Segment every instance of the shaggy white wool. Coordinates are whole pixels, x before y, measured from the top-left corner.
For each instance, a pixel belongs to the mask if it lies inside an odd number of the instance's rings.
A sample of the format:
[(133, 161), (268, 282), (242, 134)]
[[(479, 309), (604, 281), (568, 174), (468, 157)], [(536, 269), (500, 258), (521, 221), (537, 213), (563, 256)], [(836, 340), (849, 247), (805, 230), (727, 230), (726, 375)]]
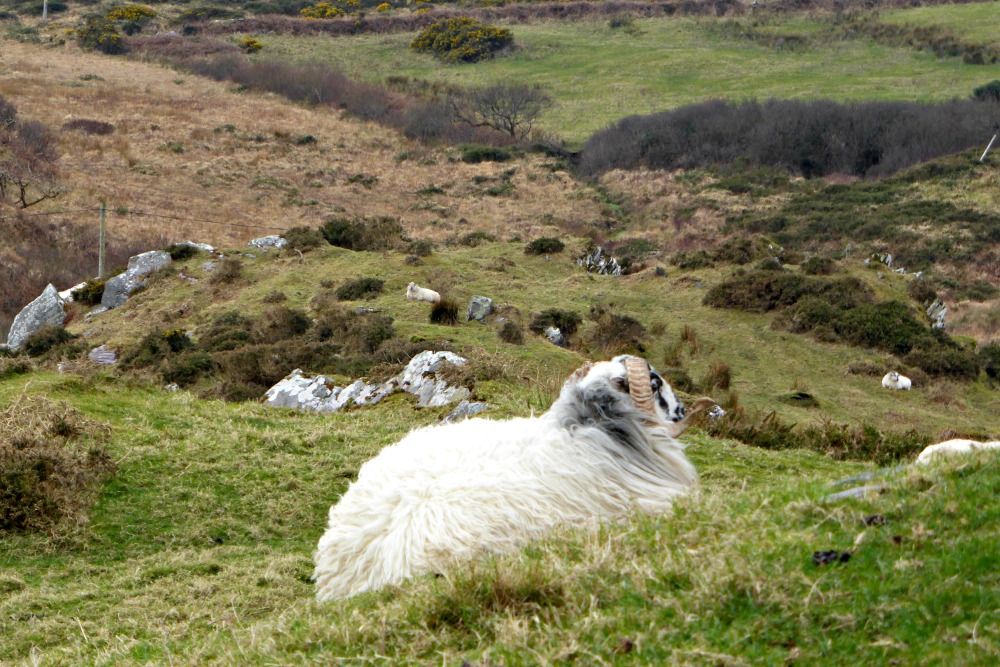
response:
[(882, 380), (882, 386), (885, 388), (889, 388), (899, 390), (910, 390), (912, 385), (910, 378), (899, 374), (898, 372), (892, 371), (885, 375)]
[(981, 442), (964, 439), (953, 439), (926, 447), (917, 457), (916, 464), (929, 464), (933, 459), (948, 456), (955, 456), (967, 454), (971, 452), (983, 450), (1000, 450), (1000, 441)]
[(669, 511), (673, 499), (696, 485), (697, 473), (683, 453), (683, 446), (671, 437), (670, 422), (682, 418), (684, 409), (654, 370), (649, 375), (654, 392), (655, 414), (637, 410), (628, 397), (624, 364), (619, 358), (582, 369), (566, 383), (559, 398), (545, 415), (499, 422), (479, 419), (415, 430), (362, 467), (357, 480), (330, 511), (329, 526), (317, 545), (315, 576), (319, 601), (345, 597), (400, 582), (411, 575), (441, 569), (456, 559), (465, 559), (485, 552), (506, 553), (558, 525), (620, 519), (636, 508), (652, 513)]
[(428, 288), (424, 288), (417, 285), (413, 282), (408, 284), (406, 295), (406, 298), (411, 300), (424, 301), (434, 303), (438, 303), (441, 298), (439, 293)]

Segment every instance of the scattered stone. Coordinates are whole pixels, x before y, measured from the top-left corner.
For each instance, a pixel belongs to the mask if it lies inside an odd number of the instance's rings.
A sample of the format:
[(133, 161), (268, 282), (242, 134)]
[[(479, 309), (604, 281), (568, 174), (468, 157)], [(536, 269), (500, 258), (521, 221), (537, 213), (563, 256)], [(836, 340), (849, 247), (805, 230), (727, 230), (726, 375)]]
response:
[(613, 257), (605, 257), (602, 249), (599, 245), (592, 252), (585, 255), (577, 260), (578, 265), (584, 268), (587, 272), (605, 275), (621, 275), (622, 270), (617, 260)]
[(373, 405), (395, 391), (405, 391), (418, 397), (418, 407), (438, 407), (465, 400), (470, 394), (468, 388), (449, 386), (439, 374), (446, 364), (463, 365), (467, 361), (455, 353), (426, 351), (414, 357), (400, 374), (381, 384), (369, 384), (360, 379), (345, 387), (337, 387), (325, 376), (306, 377), (298, 368), (264, 394), (264, 403), (276, 407), (284, 407), (324, 413), (337, 411), (349, 405)]
[(482, 323), (493, 311), (493, 302), (490, 298), (482, 296), (473, 296), (470, 300), (468, 308), (467, 319), (469, 321), (475, 320)]
[(544, 334), (549, 341), (554, 344), (561, 347), (565, 345), (566, 341), (559, 328), (553, 326), (545, 327)]
[(941, 330), (945, 329), (945, 319), (948, 311), (947, 308), (939, 298), (937, 298), (926, 308), (926, 315), (930, 318), (932, 328)]
[(251, 240), (248, 244), (249, 247), (262, 248), (272, 248), (280, 249), (284, 247), (288, 244), (287, 240), (278, 235), (271, 235)]
[(59, 362), (57, 365), (57, 371), (59, 374), (63, 374), (67, 372), (68, 366), (69, 365), (65, 362)]
[(727, 414), (725, 410), (719, 406), (715, 404), (707, 413), (708, 417), (713, 420), (721, 419)]
[(841, 486), (859, 483), (869, 482), (879, 477), (894, 477), (908, 469), (907, 466), (902, 465), (889, 468), (885, 468), (874, 471), (868, 471), (834, 482), (831, 486)]
[(850, 552), (841, 552), (834, 550), (830, 550), (826, 551), (817, 551), (812, 554), (812, 561), (815, 565), (820, 566), (832, 563), (842, 562), (845, 563), (849, 561), (851, 557)]
[(464, 400), (443, 419), (443, 423), (450, 423), (466, 419), (476, 415), (486, 410), (490, 405), (482, 402), (472, 402)]
[(146, 276), (169, 265), (172, 260), (167, 252), (160, 250), (156, 250), (134, 256), (129, 259), (127, 270), (123, 273), (110, 279), (106, 282), (101, 304), (104, 308), (113, 308), (121, 306), (145, 281)]
[(209, 261), (202, 264), (200, 268), (208, 273), (218, 267), (218, 262), (213, 261)]
[(378, 308), (372, 307), (360, 306), (355, 308), (354, 313), (357, 315), (364, 315), (377, 313), (381, 312), (385, 312), (386, 308)]
[(109, 349), (102, 345), (92, 350), (88, 354), (88, 358), (93, 362), (104, 365), (114, 365), (117, 361), (117, 355), (114, 350)]
[(93, 318), (106, 312), (110, 309), (104, 306), (98, 306), (92, 310), (84, 316), (84, 322), (90, 322)]
[(55, 287), (49, 283), (42, 294), (22, 309), (15, 318), (9, 331), (6, 346), (11, 350), (17, 350), (30, 336), (46, 326), (62, 326), (65, 321), (64, 301), (60, 297)]
[(174, 244), (180, 246), (186, 246), (194, 248), (194, 249), (210, 253), (214, 253), (216, 249), (212, 246), (207, 244), (200, 243), (196, 243), (191, 241), (184, 241)]
[(170, 383), (164, 386), (164, 390), (170, 392), (176, 392), (180, 390), (180, 386), (176, 383)]

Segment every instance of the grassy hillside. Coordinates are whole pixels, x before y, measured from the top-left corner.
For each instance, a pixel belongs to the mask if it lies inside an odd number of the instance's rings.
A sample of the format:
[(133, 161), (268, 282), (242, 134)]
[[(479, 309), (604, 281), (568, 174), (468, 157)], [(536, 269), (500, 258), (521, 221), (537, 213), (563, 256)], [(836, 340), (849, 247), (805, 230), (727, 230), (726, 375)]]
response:
[[(879, 45), (867, 39), (830, 39), (831, 24), (823, 17), (807, 19), (795, 16), (763, 24), (764, 29), (805, 36), (795, 43), (786, 37), (777, 47), (745, 39), (728, 19), (635, 19), (635, 31), (611, 28), (607, 21), (547, 22), (511, 26), (517, 46), (512, 54), (472, 65), (443, 64), (431, 56), (415, 53), (408, 46), (416, 33), (360, 36), (345, 38), (257, 35), (266, 46), (254, 58), (333, 63), (355, 77), (378, 81), (400, 76), (465, 87), (510, 80), (544, 87), (559, 104), (543, 117), (542, 128), (574, 142), (581, 142), (590, 134), (627, 115), (651, 113), (718, 97), (733, 99), (778, 97), (808, 99), (937, 101), (969, 96), (974, 88), (1000, 76), (1000, 65), (967, 66), (959, 58), (937, 59), (932, 53)], [(934, 8), (946, 14), (957, 7)], [(970, 17), (963, 24), (976, 22)]]

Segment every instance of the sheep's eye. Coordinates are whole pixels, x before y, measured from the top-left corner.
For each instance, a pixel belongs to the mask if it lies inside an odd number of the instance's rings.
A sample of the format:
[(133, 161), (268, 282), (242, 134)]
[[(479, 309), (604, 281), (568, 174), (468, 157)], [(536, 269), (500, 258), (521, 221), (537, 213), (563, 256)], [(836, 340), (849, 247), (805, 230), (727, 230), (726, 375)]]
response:
[(658, 377), (653, 377), (651, 381), (651, 386), (654, 393), (659, 392), (663, 384), (661, 379)]

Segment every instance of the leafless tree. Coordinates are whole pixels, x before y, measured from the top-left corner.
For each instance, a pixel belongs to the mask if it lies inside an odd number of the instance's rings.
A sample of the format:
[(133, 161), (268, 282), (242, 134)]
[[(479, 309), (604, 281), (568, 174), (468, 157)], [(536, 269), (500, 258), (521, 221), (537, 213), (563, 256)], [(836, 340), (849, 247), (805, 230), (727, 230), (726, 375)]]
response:
[[(14, 121), (15, 115), (11, 113), (7, 124), (0, 123), (0, 198), (22, 208), (27, 208), (44, 200), (56, 197), (65, 192), (65, 187), (59, 182), (56, 161), (58, 157), (51, 132), (39, 121)], [(5, 103), (0, 99), (0, 108)]]
[(535, 122), (543, 112), (552, 106), (552, 99), (539, 87), (508, 83), (500, 83), (470, 90), (463, 95), (452, 95), (449, 102), (454, 118), (475, 127), (489, 127), (505, 133), (516, 139), (521, 140), (528, 136)]

